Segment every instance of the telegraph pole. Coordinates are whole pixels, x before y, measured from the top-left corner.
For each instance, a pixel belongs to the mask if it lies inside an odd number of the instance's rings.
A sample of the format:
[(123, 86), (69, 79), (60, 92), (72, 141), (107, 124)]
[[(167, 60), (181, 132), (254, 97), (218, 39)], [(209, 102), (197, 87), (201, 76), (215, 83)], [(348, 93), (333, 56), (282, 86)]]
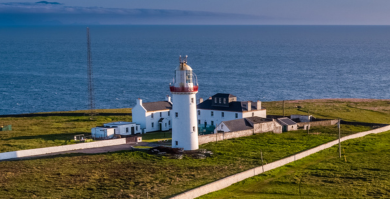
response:
[(285, 100), (283, 100), (283, 118), (285, 115)]
[(307, 132), (309, 136), (310, 123), (310, 119), (311, 121), (309, 110), (308, 111), (308, 121), (309, 119), (308, 123)]
[(92, 68), (91, 49), (90, 34), (89, 27), (87, 27), (87, 57), (88, 75), (88, 82), (89, 100), (90, 118), (91, 119), (93, 119), (94, 111), (95, 107), (94, 103), (93, 86), (93, 77)]

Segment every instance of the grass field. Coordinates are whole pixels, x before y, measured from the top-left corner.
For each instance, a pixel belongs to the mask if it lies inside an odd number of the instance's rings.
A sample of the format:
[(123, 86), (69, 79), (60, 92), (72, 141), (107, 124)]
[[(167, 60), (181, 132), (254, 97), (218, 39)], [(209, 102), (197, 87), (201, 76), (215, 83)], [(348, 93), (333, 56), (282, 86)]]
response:
[[(31, 160), (0, 162), (0, 195), (6, 198), (19, 197), (36, 197), (40, 198), (49, 197), (56, 198), (65, 197), (106, 198), (110, 197), (125, 198), (145, 198), (147, 191), (151, 198), (164, 198), (181, 192), (260, 165), (260, 150), (262, 150), (266, 162), (271, 162), (298, 152), (318, 145), (336, 138), (336, 127), (312, 128), (318, 132), (324, 132), (318, 135), (308, 135), (305, 130), (278, 134), (267, 133), (202, 145), (201, 148), (214, 151), (214, 156), (203, 160), (190, 158), (186, 156), (182, 160), (172, 159), (168, 157), (152, 155), (138, 151), (134, 152), (126, 151), (103, 154), (91, 155), (71, 154), (54, 157)], [(358, 131), (368, 130), (368, 127), (354, 127), (347, 131), (348, 125), (343, 126), (343, 134), (349, 134)]]
[[(319, 145), (337, 138), (337, 126), (311, 128), (311, 132), (321, 132), (317, 135), (307, 135), (306, 131), (300, 131), (277, 134), (268, 133), (202, 145), (200, 147), (215, 152), (213, 157), (202, 160), (185, 157), (181, 160), (173, 159), (168, 157), (151, 155), (140, 151), (132, 152), (126, 151), (92, 155), (71, 154), (33, 160), (13, 161), (0, 162), (0, 195), (6, 198), (37, 197), (66, 198), (70, 197), (79, 198), (145, 198), (148, 191), (150, 198), (164, 198), (216, 180), (260, 165), (260, 150), (263, 150), (265, 162), (271, 162), (298, 152)], [(92, 127), (114, 121), (131, 121), (131, 116), (127, 115), (119, 116), (96, 116), (92, 122), (88, 116), (62, 116), (11, 118), (0, 118), (0, 124), (13, 124), (13, 131), (0, 132), (0, 152), (68, 144), (72, 144), (73, 134), (89, 134)], [(304, 114), (307, 108), (310, 113), (319, 118), (340, 118), (351, 121), (389, 123), (390, 110), (385, 108), (388, 101), (380, 100), (356, 101), (311, 100), (307, 101), (286, 101), (286, 114)], [(263, 106), (267, 107), (268, 114), (282, 114), (282, 102), (264, 102)], [(143, 141), (156, 141), (168, 139), (172, 136), (167, 132), (165, 136), (161, 133), (152, 133), (144, 135)], [(369, 128), (361, 126), (342, 125), (342, 135), (369, 130)], [(115, 110), (117, 114), (123, 110)], [(110, 113), (109, 109), (103, 112)]]
[(254, 198), (390, 198), (390, 171), (389, 167), (390, 163), (390, 132), (373, 135), (369, 135), (362, 138), (347, 141), (342, 143), (342, 158), (340, 159), (338, 155), (338, 146), (333, 147), (298, 161), (279, 168), (251, 178), (235, 184), (225, 189), (200, 197), (201, 199), (216, 198), (243, 198), (247, 199)]

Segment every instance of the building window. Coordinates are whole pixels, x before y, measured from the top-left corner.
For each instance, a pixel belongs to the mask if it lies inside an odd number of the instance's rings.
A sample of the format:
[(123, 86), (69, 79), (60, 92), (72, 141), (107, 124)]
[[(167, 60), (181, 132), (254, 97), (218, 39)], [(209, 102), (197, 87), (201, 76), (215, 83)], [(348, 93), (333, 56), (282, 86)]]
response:
[(216, 100), (214, 100), (216, 104), (217, 102), (217, 97), (213, 98)]
[(152, 129), (154, 126), (154, 122), (151, 123)]
[(175, 141), (175, 144), (178, 145), (178, 141)]
[(238, 113), (235, 113), (235, 118), (238, 118)]
[(151, 113), (151, 118), (154, 118), (154, 113)]
[(221, 116), (224, 117), (224, 112), (221, 112)]
[(213, 126), (214, 125), (214, 121), (211, 121), (211, 125)]
[(162, 117), (162, 112), (160, 112), (160, 117)]
[(194, 98), (191, 98), (191, 103), (194, 103)]
[(198, 110), (198, 115), (200, 115), (200, 110)]
[(213, 110), (212, 112), (211, 110), (211, 116), (215, 115), (214, 114)]
[(170, 111), (168, 111), (168, 116), (170, 116)]
[(195, 132), (195, 126), (193, 126), (193, 132)]
[(170, 120), (168, 121), (168, 125), (171, 125)]
[(178, 117), (178, 112), (175, 112), (175, 117)]
[(226, 98), (224, 98), (223, 101), (224, 104), (226, 104)]
[(127, 134), (129, 132), (129, 128), (127, 126), (126, 131)]
[(165, 127), (167, 127), (167, 123), (165, 123)]
[(138, 126), (136, 126), (136, 130), (138, 131)]
[(252, 112), (252, 118), (254, 116), (254, 112)]
[(199, 119), (198, 122), (199, 126), (201, 122)]
[(223, 103), (221, 101), (222, 98), (219, 98), (219, 104)]
[(223, 124), (221, 124), (221, 129), (223, 129)]

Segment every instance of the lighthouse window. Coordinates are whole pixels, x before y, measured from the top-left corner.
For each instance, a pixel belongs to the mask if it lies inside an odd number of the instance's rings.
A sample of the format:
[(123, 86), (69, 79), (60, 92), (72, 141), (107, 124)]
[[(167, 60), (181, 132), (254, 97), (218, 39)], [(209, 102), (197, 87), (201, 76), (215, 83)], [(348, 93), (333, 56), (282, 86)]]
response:
[(194, 98), (191, 98), (191, 103), (194, 103)]
[(222, 111), (221, 116), (224, 117), (224, 112), (223, 113)]
[(200, 115), (200, 110), (198, 110), (198, 115)]
[(215, 115), (214, 114), (213, 110), (212, 112), (211, 110), (211, 116)]
[(195, 132), (195, 126), (193, 126), (193, 132)]
[(178, 112), (175, 112), (175, 117), (178, 117)]
[(151, 118), (154, 118), (154, 113), (151, 113)]

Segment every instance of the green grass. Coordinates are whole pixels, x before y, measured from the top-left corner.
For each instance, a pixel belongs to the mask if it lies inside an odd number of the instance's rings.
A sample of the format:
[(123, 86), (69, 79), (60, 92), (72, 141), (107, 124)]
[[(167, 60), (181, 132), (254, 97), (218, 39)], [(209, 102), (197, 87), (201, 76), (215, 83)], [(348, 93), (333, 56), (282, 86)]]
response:
[(102, 125), (109, 122), (116, 121), (131, 121), (131, 116), (95, 116), (94, 120), (90, 120), (88, 116), (49, 116), (47, 117), (25, 117), (21, 118), (17, 117), (0, 118), (0, 123), (5, 125), (10, 124), (12, 125), (12, 131), (0, 131), (0, 152), (14, 151), (19, 150), (38, 148), (62, 145), (77, 143), (73, 140), (73, 136), (78, 134), (91, 135), (91, 128)]
[(146, 133), (142, 135), (142, 142), (155, 142), (167, 140), (170, 141), (172, 138), (172, 133), (171, 131), (167, 131), (165, 132), (152, 132)]
[(338, 155), (338, 146), (333, 147), (312, 155), (296, 162), (248, 179), (216, 192), (200, 197), (201, 199), (216, 198), (311, 198), (390, 198), (390, 171), (389, 167), (390, 163), (390, 132), (371, 135), (356, 139), (347, 141), (342, 143), (342, 158), (340, 159)]
[[(74, 154), (31, 160), (0, 162), (0, 195), (6, 198), (30, 197), (75, 198), (83, 197), (102, 198), (132, 198), (145, 198), (147, 190), (151, 198), (165, 198), (192, 188), (206, 184), (222, 178), (260, 165), (260, 150), (262, 150), (266, 162), (270, 162), (335, 139), (336, 137), (335, 126), (329, 127), (319, 127), (311, 129), (321, 133), (317, 135), (307, 135), (306, 131), (298, 131), (279, 134), (267, 133), (201, 145), (200, 147), (214, 152), (214, 156), (203, 160), (196, 159), (186, 156), (181, 160), (173, 159), (169, 157), (152, 155), (139, 151), (125, 151), (94, 155)], [(357, 129), (342, 132), (346, 135), (356, 131), (368, 130), (368, 127), (354, 127)], [(347, 125), (342, 127), (347, 130)]]
[[(137, 151), (133, 152), (127, 151), (91, 155), (79, 154), (70, 154), (47, 158), (31, 160), (0, 162), (0, 196), (7, 198), (29, 198), (34, 197), (43, 198), (47, 197), (58, 198), (145, 198), (147, 190), (151, 198), (164, 198), (187, 190), (260, 165), (260, 150), (263, 150), (265, 162), (271, 162), (303, 150), (308, 149), (337, 138), (337, 126), (311, 128), (311, 132), (321, 132), (317, 135), (307, 135), (306, 131), (300, 131), (277, 134), (267, 133), (202, 145), (200, 147), (214, 152), (214, 156), (203, 160), (194, 159), (186, 156), (181, 160), (171, 159), (170, 157), (150, 155), (145, 152)], [(96, 116), (94, 121), (90, 121), (88, 116), (60, 116), (17, 118), (0, 118), (0, 124), (13, 124), (13, 131), (0, 132), (0, 152), (10, 151), (68, 144), (73, 144), (72, 138), (76, 134), (89, 134), (92, 127), (114, 121), (131, 121), (131, 116), (116, 116)], [(340, 118), (350, 121), (385, 123), (390, 123), (390, 111), (387, 107), (389, 101), (383, 100), (353, 101), (331, 100), (311, 100), (307, 101), (286, 101), (286, 114), (305, 114), (308, 109), (315, 117), (324, 118)], [(263, 102), (268, 114), (282, 114), (282, 102)], [(144, 135), (142, 140), (152, 142), (171, 138), (169, 131), (164, 138), (162, 133), (155, 132)], [(342, 134), (347, 135), (356, 132), (365, 131), (370, 128), (361, 126), (342, 125)], [(131, 110), (114, 110), (118, 113), (127, 112)], [(282, 172), (283, 168), (274, 172)], [(300, 109), (293, 107), (300, 105)]]
[[(319, 99), (317, 100), (295, 100), (285, 101), (285, 115), (298, 114), (307, 114), (308, 112), (312, 115), (319, 118), (326, 118), (331, 119), (340, 118), (347, 121), (365, 122), (372, 123), (381, 123), (390, 124), (390, 100), (359, 99)], [(263, 102), (263, 106), (267, 108), (267, 114), (272, 115), (283, 115), (283, 101), (276, 101), (274, 102)], [(302, 108), (297, 108), (299, 106)]]

